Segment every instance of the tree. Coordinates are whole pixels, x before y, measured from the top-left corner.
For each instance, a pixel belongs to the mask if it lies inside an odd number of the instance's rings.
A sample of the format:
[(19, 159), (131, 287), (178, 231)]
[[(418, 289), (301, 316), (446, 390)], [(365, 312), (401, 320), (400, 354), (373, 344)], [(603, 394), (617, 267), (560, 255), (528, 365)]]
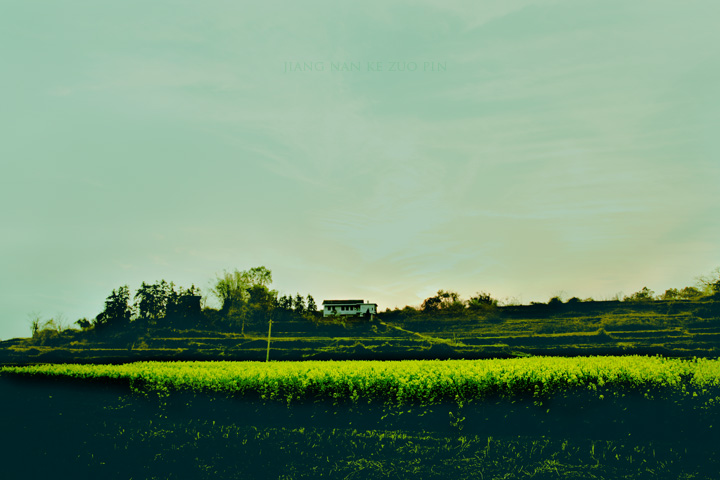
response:
[(31, 318), (31, 326), (33, 342), (42, 345), (46, 345), (56, 339), (61, 338), (61, 333), (68, 328), (65, 324), (62, 314), (58, 314), (55, 318), (51, 318), (43, 321), (38, 314), (34, 314)]
[(293, 302), (292, 297), (289, 295), (284, 295), (278, 299), (278, 307), (284, 310), (288, 310), (288, 311), (292, 310), (292, 306)]
[(442, 303), (446, 305), (450, 305), (459, 301), (459, 293), (451, 291), (439, 290), (437, 295), (442, 299)]
[(465, 303), (460, 300), (460, 296), (457, 292), (440, 290), (438, 293), (442, 300), (441, 305), (441, 310), (446, 313), (452, 315), (461, 315), (465, 313)]
[(307, 296), (307, 309), (308, 313), (313, 314), (317, 313), (317, 306), (315, 301), (313, 297), (309, 294)]
[(293, 302), (294, 311), (297, 313), (302, 314), (305, 312), (305, 301), (303, 296), (298, 293), (297, 293), (295, 298)]
[(146, 319), (152, 321), (156, 321), (166, 316), (167, 308), (171, 295), (175, 294), (173, 282), (168, 284), (164, 279), (154, 284), (147, 284), (143, 282), (134, 297), (137, 311), (140, 318)]
[(563, 304), (562, 300), (560, 296), (553, 296), (553, 297), (549, 299), (548, 304), (550, 306), (556, 307)]
[(133, 312), (129, 303), (130, 297), (130, 292), (128, 286), (124, 285), (113, 291), (111, 295), (105, 300), (105, 308), (95, 319), (93, 324), (97, 327), (107, 327), (127, 324), (129, 322)]
[(646, 287), (643, 287), (643, 289), (637, 292), (636, 292), (629, 296), (624, 297), (623, 301), (630, 302), (646, 302), (654, 300), (654, 292)]
[(250, 322), (256, 326), (262, 325), (271, 320), (274, 309), (277, 302), (277, 292), (273, 290), (269, 290), (266, 285), (258, 284), (254, 284), (248, 291), (250, 296), (248, 304), (248, 314)]
[(30, 323), (31, 332), (33, 337), (36, 337), (40, 330), (42, 320), (40, 314), (36, 312), (34, 312), (28, 315)]
[(705, 275), (698, 277), (698, 283), (701, 288), (703, 288), (705, 295), (715, 298), (720, 298), (720, 267), (716, 267), (709, 275)]
[(672, 289), (667, 289), (664, 293), (660, 298), (662, 300), (675, 300), (680, 298), (680, 292), (675, 288), (670, 288)]
[(236, 270), (233, 272), (225, 272), (222, 277), (217, 277), (215, 286), (210, 291), (222, 302), (222, 310), (227, 311), (234, 306), (240, 306), (246, 303), (249, 296), (246, 290), (251, 286), (247, 272), (241, 272)]
[(225, 272), (223, 276), (217, 278), (215, 286), (210, 290), (222, 303), (221, 313), (226, 317), (231, 325), (240, 325), (241, 331), (244, 335), (245, 324), (251, 310), (251, 290), (255, 287), (265, 290), (269, 295), (270, 291), (268, 287), (272, 281), (272, 274), (266, 267), (260, 266), (244, 271)]
[(257, 285), (262, 286), (267, 288), (272, 282), (272, 274), (270, 270), (263, 266), (258, 266), (260, 267), (255, 267), (246, 272), (248, 280), (251, 285)]
[(57, 332), (58, 333), (62, 331), (63, 327), (59, 324), (57, 323), (55, 319), (51, 318), (47, 320), (46, 320), (42, 326), (40, 330), (43, 331)]
[(461, 301), (458, 292), (448, 291), (440, 289), (435, 296), (427, 298), (423, 303), (421, 307), (424, 313), (429, 313), (441, 311), (448, 314), (462, 314), (465, 309), (465, 304)]
[(190, 328), (196, 324), (201, 315), (201, 293), (199, 289), (193, 285), (189, 288), (185, 288), (179, 287), (179, 291), (175, 291), (172, 281), (170, 284), (171, 288), (168, 293), (165, 314), (166, 322), (172, 325), (182, 328)]
[(89, 329), (92, 325), (90, 321), (85, 318), (82, 318), (78, 320), (74, 323), (76, 324), (83, 330)]
[(498, 300), (494, 299), (489, 293), (483, 292), (478, 292), (475, 296), (471, 297), (467, 302), (467, 306), (470, 311), (486, 311), (495, 308), (498, 304)]
[(702, 297), (702, 292), (698, 289), (694, 287), (684, 287), (679, 293), (679, 298), (687, 300), (693, 300)]
[(253, 286), (257, 286), (268, 287), (272, 282), (272, 272), (263, 266), (260, 266), (244, 271), (225, 272), (222, 277), (217, 277), (216, 284), (210, 291), (219, 298), (223, 304), (223, 308), (227, 308), (233, 303), (241, 304), (245, 302), (249, 299), (248, 289)]
[(437, 296), (430, 297), (424, 300), (421, 306), (422, 311), (426, 313), (430, 313), (438, 311), (440, 307), (441, 301), (440, 297), (436, 295)]
[(666, 300), (694, 300), (699, 298), (703, 296), (703, 292), (695, 287), (685, 287), (680, 290), (673, 288), (666, 290), (664, 294), (659, 299)]

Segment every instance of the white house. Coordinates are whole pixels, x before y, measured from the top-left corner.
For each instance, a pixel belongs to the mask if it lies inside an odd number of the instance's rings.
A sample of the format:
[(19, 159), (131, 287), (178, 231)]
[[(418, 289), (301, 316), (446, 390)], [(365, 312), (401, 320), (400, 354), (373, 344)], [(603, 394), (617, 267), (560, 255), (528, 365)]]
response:
[(377, 304), (373, 303), (367, 303), (363, 300), (323, 300), (323, 316), (326, 317), (333, 315), (375, 315), (377, 312)]

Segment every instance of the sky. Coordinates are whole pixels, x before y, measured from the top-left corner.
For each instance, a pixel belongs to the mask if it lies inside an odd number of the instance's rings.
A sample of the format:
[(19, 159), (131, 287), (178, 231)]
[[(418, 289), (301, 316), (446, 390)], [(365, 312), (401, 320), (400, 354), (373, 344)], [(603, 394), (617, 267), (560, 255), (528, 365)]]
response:
[(183, 287), (197, 285), (206, 295), (218, 274), (262, 265), (273, 271), (273, 287), (283, 294), (310, 294), (316, 299), (360, 298), (378, 304), (379, 310), (420, 304), (441, 289), (457, 291), (464, 299), (482, 290), (505, 302), (546, 301), (553, 296), (607, 299), (647, 287), (657, 292), (691, 285), (720, 265), (720, 36), (717, 0), (580, 0), (264, 1), (210, 1), (6, 0), (0, 1), (0, 339), (29, 336), (32, 316), (73, 321), (98, 315), (112, 289), (165, 279)]

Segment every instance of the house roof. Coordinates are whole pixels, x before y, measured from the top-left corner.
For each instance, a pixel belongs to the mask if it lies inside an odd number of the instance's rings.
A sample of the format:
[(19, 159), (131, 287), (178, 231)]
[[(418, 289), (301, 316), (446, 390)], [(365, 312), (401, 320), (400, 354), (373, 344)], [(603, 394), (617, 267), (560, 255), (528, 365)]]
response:
[(363, 304), (365, 300), (323, 300), (323, 305), (330, 304), (330, 305), (334, 305), (359, 304)]

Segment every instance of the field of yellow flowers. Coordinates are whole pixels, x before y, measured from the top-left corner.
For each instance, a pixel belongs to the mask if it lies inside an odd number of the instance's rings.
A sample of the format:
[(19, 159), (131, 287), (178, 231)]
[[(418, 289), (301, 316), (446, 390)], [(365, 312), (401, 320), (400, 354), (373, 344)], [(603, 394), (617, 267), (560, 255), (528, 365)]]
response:
[(628, 356), (620, 357), (534, 357), (489, 360), (244, 362), (142, 362), (114, 365), (50, 364), (0, 367), (0, 427), (6, 444), (0, 473), (6, 478), (135, 478), (158, 479), (269, 478), (281, 480), (331, 479), (499, 478), (514, 480), (561, 478), (633, 478), (715, 480), (720, 467), (715, 450), (720, 438), (720, 363), (716, 360)]
[(702, 396), (712, 403), (716, 401), (714, 394), (720, 385), (720, 361), (707, 359), (675, 359), (637, 356), (615, 357), (533, 357), (510, 359), (425, 361), (347, 361), (261, 362), (140, 362), (117, 365), (52, 364), (1, 368), (0, 373), (30, 376), (60, 377), (127, 382), (133, 390), (162, 392), (179, 391), (210, 392), (289, 402), (296, 400), (328, 400), (336, 402), (374, 402), (429, 405), (448, 401), (469, 402), (489, 397), (529, 396), (543, 398), (562, 392), (584, 390), (601, 396), (608, 393), (639, 392), (649, 395), (667, 393)]

